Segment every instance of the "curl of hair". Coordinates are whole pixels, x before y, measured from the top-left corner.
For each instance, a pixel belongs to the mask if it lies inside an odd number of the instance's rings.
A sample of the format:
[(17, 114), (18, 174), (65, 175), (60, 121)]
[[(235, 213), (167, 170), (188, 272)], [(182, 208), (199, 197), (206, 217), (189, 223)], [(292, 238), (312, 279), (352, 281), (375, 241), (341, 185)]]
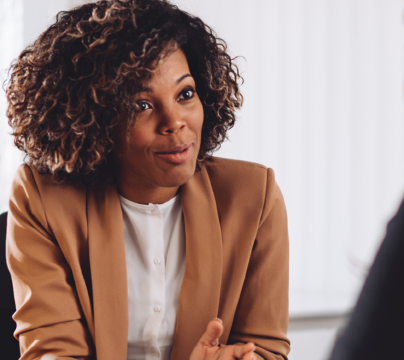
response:
[(195, 80), (196, 90), (204, 108), (204, 118), (200, 151), (198, 155), (198, 166), (217, 149), (227, 137), (227, 132), (235, 124), (235, 110), (241, 107), (243, 98), (239, 90), (240, 75), (237, 67), (226, 52), (226, 44), (200, 19), (182, 11), (165, 0), (106, 0), (87, 4), (58, 14), (55, 22), (31, 45), (24, 50), (10, 68), (6, 91), (8, 102), (7, 114), (16, 146), (26, 153), (27, 162), (42, 173), (50, 173), (54, 181), (61, 184), (89, 185), (95, 183), (110, 167), (111, 153), (119, 131), (130, 131), (139, 112), (138, 105), (133, 102), (133, 97), (147, 82), (166, 56), (176, 48), (182, 49), (187, 58), (191, 73)]

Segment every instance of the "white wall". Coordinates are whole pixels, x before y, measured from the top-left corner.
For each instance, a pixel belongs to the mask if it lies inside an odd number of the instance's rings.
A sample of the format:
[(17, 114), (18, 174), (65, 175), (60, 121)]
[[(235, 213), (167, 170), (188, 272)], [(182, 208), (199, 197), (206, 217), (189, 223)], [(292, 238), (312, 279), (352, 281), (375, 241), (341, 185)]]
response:
[[(403, 0), (252, 0), (248, 2), (237, 0), (174, 0), (180, 7), (203, 18), (228, 42), (231, 55), (243, 55), (238, 61), (245, 79), (242, 89), (245, 96), (245, 104), (236, 126), (230, 133), (230, 141), (224, 144), (218, 155), (257, 162), (273, 168), (284, 195), (289, 215), (291, 252), (290, 314), (346, 311), (352, 306), (366, 270), (383, 235), (386, 221), (393, 213), (403, 195), (404, 185), (403, 58)], [(0, 0), (0, 69), (6, 68), (11, 60), (49, 24), (57, 11), (70, 7), (74, 2), (67, 0)], [(7, 209), (8, 191), (15, 170), (22, 158), (12, 147), (4, 114), (6, 102), (0, 97), (0, 211)]]
[(328, 359), (333, 348), (338, 330), (335, 326), (328, 328), (309, 329), (301, 330), (288, 331), (288, 337), (291, 343), (291, 350), (288, 356), (289, 360), (326, 360)]
[[(0, 0), (0, 82), (2, 85), (7, 76), (6, 70), (11, 62), (23, 48), (23, 14), (24, 8), (22, 0)], [(13, 138), (9, 135), (10, 129), (7, 125), (7, 118), (5, 117), (6, 103), (4, 92), (0, 89), (0, 181), (0, 213), (7, 210), (8, 193), (16, 166), (21, 163), (21, 155), (13, 147)]]

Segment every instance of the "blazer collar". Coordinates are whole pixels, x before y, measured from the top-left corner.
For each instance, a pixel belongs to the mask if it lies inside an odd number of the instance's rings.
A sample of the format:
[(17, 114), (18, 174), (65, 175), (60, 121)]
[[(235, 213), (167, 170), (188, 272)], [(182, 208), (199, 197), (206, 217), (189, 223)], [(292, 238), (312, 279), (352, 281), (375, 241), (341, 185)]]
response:
[(208, 174), (204, 166), (201, 171), (197, 172), (181, 189), (181, 199), (185, 223), (186, 245), (186, 268), (180, 294), (174, 345), (172, 351), (171, 359), (180, 360), (188, 360), (193, 349), (206, 329), (208, 322), (218, 316), (219, 301), (222, 272), (222, 242), (221, 229), (214, 195)]
[(118, 193), (115, 186), (108, 186), (102, 190), (90, 189), (88, 195), (88, 209), (89, 255), (92, 283), (95, 337), (94, 339), (98, 360), (108, 360), (112, 359), (127, 360), (128, 314), (127, 283), (123, 219)]
[[(218, 315), (220, 288), (222, 273), (222, 244), (221, 229), (215, 199), (207, 171), (203, 166), (181, 189), (181, 199), (184, 217), (186, 240), (186, 268), (180, 294), (175, 337), (171, 358), (177, 360), (188, 360), (194, 347), (205, 330), (208, 322)], [(88, 196), (89, 255), (92, 281), (95, 339), (98, 360), (108, 360), (112, 359), (125, 360), (127, 355), (128, 317), (127, 280), (122, 212), (116, 186), (109, 186), (101, 191), (90, 189)]]

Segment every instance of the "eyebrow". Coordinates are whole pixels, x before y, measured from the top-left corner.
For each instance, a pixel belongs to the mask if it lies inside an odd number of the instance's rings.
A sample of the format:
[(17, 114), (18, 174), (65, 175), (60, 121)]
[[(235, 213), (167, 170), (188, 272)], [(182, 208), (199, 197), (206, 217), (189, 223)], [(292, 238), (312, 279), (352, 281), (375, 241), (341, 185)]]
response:
[(182, 76), (176, 81), (176, 85), (177, 85), (183, 80), (188, 77), (193, 77), (189, 74), (189, 73)]
[[(176, 80), (175, 84), (177, 85), (186, 78), (188, 77), (192, 77), (192, 75), (188, 73), (189, 74), (185, 74), (181, 76), (181, 77)], [(140, 90), (141, 93), (145, 92), (148, 93), (153, 93), (153, 90), (151, 88), (147, 87), (144, 88)]]

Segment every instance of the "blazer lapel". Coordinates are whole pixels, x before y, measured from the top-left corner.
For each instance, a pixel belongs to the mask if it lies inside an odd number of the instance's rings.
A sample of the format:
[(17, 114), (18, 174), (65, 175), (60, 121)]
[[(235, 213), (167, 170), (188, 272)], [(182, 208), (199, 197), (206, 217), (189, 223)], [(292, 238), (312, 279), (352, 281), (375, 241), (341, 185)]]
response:
[(126, 360), (127, 352), (128, 317), (127, 282), (123, 220), (118, 194), (115, 186), (109, 186), (99, 191), (93, 188), (89, 190), (88, 201), (88, 211), (89, 253), (92, 283), (95, 332), (95, 343), (98, 360)]
[(214, 195), (206, 169), (203, 166), (201, 171), (197, 172), (181, 189), (181, 199), (184, 217), (186, 240), (186, 268), (180, 294), (174, 345), (172, 350), (171, 359), (180, 360), (188, 360), (193, 349), (204, 332), (209, 321), (215, 318), (218, 314), (222, 268), (222, 242), (221, 229)]

